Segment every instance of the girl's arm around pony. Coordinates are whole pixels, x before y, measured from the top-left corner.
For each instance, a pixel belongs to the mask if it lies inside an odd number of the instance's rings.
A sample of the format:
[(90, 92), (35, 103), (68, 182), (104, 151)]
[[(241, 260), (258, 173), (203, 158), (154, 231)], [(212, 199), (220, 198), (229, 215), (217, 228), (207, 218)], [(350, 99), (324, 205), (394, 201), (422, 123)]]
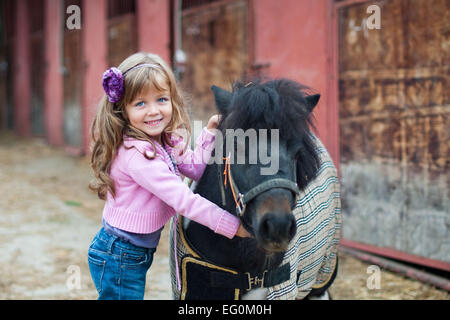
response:
[(206, 167), (207, 163), (211, 156), (211, 153), (214, 147), (215, 134), (213, 130), (216, 129), (220, 119), (218, 115), (214, 115), (209, 120), (206, 129), (203, 129), (196, 141), (196, 147), (194, 151), (189, 148), (185, 148), (185, 143), (182, 138), (176, 139), (178, 138), (171, 139), (174, 146), (170, 151), (175, 160), (180, 173), (187, 177), (197, 181), (201, 178)]
[(239, 219), (211, 202), (192, 192), (185, 183), (182, 182), (178, 176), (171, 172), (164, 160), (158, 155), (150, 161), (146, 158), (141, 153), (136, 151), (129, 160), (128, 165), (128, 173), (135, 182), (171, 207), (180, 214), (188, 218), (204, 225), (208, 227), (215, 232), (225, 236), (230, 239), (234, 237), (240, 225)]

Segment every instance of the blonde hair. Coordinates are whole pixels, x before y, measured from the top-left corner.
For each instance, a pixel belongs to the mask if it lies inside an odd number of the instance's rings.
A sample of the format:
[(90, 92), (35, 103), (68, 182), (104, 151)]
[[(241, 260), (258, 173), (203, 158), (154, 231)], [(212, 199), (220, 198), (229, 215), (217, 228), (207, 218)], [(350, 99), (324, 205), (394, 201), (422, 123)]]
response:
[[(148, 159), (155, 158), (156, 152), (154, 142), (147, 134), (131, 125), (126, 112), (125, 107), (133, 101), (137, 95), (153, 88), (159, 91), (169, 90), (172, 104), (172, 118), (161, 136), (162, 141), (171, 146), (169, 136), (174, 133), (181, 136), (180, 131), (184, 130), (186, 140), (190, 141), (191, 130), (188, 116), (184, 106), (182, 96), (174, 75), (170, 67), (158, 55), (140, 52), (132, 55), (125, 59), (118, 67), (122, 74), (128, 71), (124, 77), (124, 96), (116, 103), (111, 103), (105, 94), (101, 99), (98, 110), (91, 127), (91, 137), (93, 144), (90, 164), (96, 177), (89, 185), (90, 189), (97, 192), (99, 198), (105, 200), (108, 191), (115, 197), (114, 182), (110, 175), (110, 169), (116, 153), (123, 141), (124, 135), (151, 143), (155, 152), (152, 156), (143, 155)], [(129, 70), (140, 64), (153, 64), (157, 67), (143, 67)]]

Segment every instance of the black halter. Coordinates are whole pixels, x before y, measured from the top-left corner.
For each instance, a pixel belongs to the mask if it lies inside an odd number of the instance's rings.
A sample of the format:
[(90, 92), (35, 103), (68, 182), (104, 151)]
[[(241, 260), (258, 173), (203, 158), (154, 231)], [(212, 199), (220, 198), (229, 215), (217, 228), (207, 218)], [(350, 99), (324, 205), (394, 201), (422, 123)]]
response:
[[(290, 279), (291, 273), (290, 262), (270, 270), (265, 270), (261, 273), (256, 274), (248, 272), (231, 271), (227, 271), (222, 267), (218, 266), (201, 254), (183, 233), (183, 228), (180, 226), (181, 239), (185, 239), (185, 248), (191, 248), (199, 258), (186, 255), (182, 258), (182, 263), (186, 266), (182, 274), (183, 279), (187, 279), (187, 274), (190, 272), (196, 274), (196, 279), (205, 283), (214, 290), (219, 290), (223, 294), (229, 294), (229, 290), (232, 289), (233, 297), (236, 297), (236, 289), (243, 290), (240, 292), (247, 292), (250, 290), (258, 288), (266, 288), (277, 285)], [(244, 216), (246, 205), (253, 199), (260, 194), (273, 188), (282, 188), (291, 190), (296, 196), (299, 192), (297, 184), (290, 180), (282, 178), (276, 178), (265, 181), (252, 188), (243, 194), (241, 193), (232, 176), (231, 169), (228, 162), (228, 167), (227, 176), (222, 170), (222, 165), (218, 163), (217, 168), (222, 200), (222, 205), (226, 207), (226, 200), (223, 175), (229, 179), (231, 190), (236, 203), (236, 213), (245, 229), (255, 237), (255, 233), (251, 226), (245, 221)], [(205, 287), (201, 287), (200, 291), (201, 295), (197, 296), (199, 288), (193, 283), (186, 280), (186, 289), (187, 293), (186, 297), (194, 299), (205, 298)], [(239, 292), (239, 297), (243, 294)], [(227, 162), (224, 167), (227, 168)]]

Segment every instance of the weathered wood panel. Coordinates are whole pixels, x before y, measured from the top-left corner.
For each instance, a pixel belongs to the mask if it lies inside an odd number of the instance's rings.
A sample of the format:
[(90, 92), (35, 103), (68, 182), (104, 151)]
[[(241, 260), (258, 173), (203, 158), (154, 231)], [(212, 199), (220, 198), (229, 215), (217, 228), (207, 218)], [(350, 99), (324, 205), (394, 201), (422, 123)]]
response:
[(204, 120), (216, 112), (214, 105), (213, 96), (210, 88), (212, 84), (231, 89), (231, 83), (245, 76), (247, 69), (247, 2), (242, 0), (210, 4), (192, 8), (184, 12), (182, 19), (182, 48), (186, 56), (185, 70), (181, 75), (181, 83), (182, 87), (189, 97), (193, 118)]
[(12, 55), (14, 30), (13, 25), (13, 20), (15, 9), (15, 2), (12, 0), (5, 0), (0, 3), (0, 74), (0, 129), (13, 129), (13, 103), (12, 98), (13, 86), (12, 88), (13, 80), (13, 59)]
[[(390, 247), (412, 254), (449, 262), (450, 258), (450, 89), (450, 0), (393, 0), (389, 1), (373, 1), (338, 9), (339, 33), (339, 103), (341, 154), (345, 223), (344, 238), (375, 245)], [(366, 29), (364, 21), (370, 16), (365, 8), (376, 3), (381, 9), (381, 29)]]
[(108, 62), (109, 66), (117, 66), (126, 58), (137, 51), (136, 19), (136, 16), (134, 12), (130, 12), (119, 15), (115, 15), (108, 20)]
[[(85, 63), (82, 58), (82, 30), (75, 29), (69, 30), (64, 23), (63, 48), (63, 68), (64, 72), (63, 85), (64, 104), (63, 121), (64, 143), (73, 147), (81, 147), (82, 141), (82, 89), (83, 73), (85, 69)], [(82, 0), (65, 0), (64, 9), (71, 5), (78, 5), (83, 13)]]

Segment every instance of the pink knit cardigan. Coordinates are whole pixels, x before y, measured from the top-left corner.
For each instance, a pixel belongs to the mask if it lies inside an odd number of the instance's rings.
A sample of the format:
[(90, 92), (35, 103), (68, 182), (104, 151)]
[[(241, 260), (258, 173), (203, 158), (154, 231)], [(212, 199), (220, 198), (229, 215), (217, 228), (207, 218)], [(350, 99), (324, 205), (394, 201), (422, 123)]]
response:
[(203, 173), (214, 146), (214, 134), (205, 128), (197, 139), (197, 146), (193, 152), (190, 148), (182, 152), (185, 145), (183, 139), (170, 139), (175, 147), (166, 146), (166, 149), (155, 141), (156, 157), (149, 160), (143, 154), (152, 155), (154, 151), (150, 143), (128, 137), (124, 137), (124, 142), (118, 151), (111, 168), (110, 174), (115, 183), (115, 198), (109, 192), (107, 198), (103, 212), (103, 218), (112, 226), (127, 231), (141, 234), (154, 232), (162, 227), (176, 212), (190, 219), (208, 227), (215, 232), (231, 239), (236, 233), (240, 223), (238, 218), (197, 194), (194, 194), (180, 178), (179, 173), (195, 180), (199, 179)]

